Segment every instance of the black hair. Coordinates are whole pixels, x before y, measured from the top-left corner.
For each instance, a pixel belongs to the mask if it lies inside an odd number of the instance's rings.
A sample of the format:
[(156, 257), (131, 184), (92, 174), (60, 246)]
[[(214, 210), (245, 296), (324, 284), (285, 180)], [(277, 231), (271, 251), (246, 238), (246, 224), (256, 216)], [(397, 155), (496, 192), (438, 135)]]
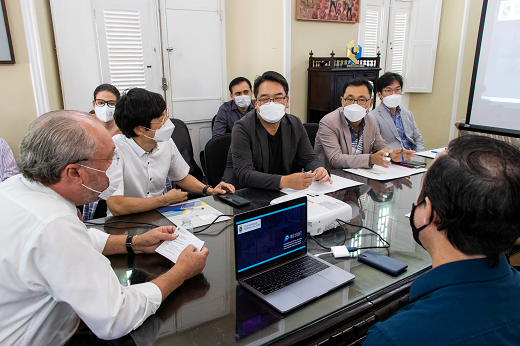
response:
[(390, 72), (386, 72), (386, 73), (379, 77), (376, 82), (376, 91), (382, 93), (382, 90), (386, 87), (390, 85), (396, 80), (398, 81), (402, 89), (403, 85), (403, 80), (402, 76), (396, 73)]
[(97, 97), (97, 94), (103, 91), (106, 91), (111, 93), (115, 96), (117, 101), (120, 99), (120, 93), (118, 89), (114, 86), (110, 84), (105, 83), (100, 85), (95, 89), (93, 94), (94, 98), (95, 101)]
[(341, 96), (343, 96), (348, 86), (366, 86), (369, 92), (370, 97), (372, 97), (372, 95), (373, 87), (371, 82), (365, 79), (359, 78), (355, 78), (346, 82), (343, 87), (343, 92)]
[(251, 83), (247, 78), (243, 77), (236, 77), (231, 81), (229, 85), (229, 90), (231, 94), (232, 92), (232, 87), (239, 84), (243, 82), (247, 82), (247, 85), (248, 83), (250, 89), (252, 89), (252, 87)]
[(286, 79), (279, 73), (274, 71), (266, 71), (268, 72), (264, 72), (261, 76), (256, 77), (255, 81), (254, 82), (254, 94), (255, 98), (257, 97), (259, 90), (260, 85), (265, 82), (268, 81), (274, 82), (278, 83), (283, 86), (286, 97), (288, 94), (289, 90), (289, 86)]
[(438, 230), (446, 230), (448, 240), (453, 246), (466, 255), (486, 255), (492, 267), (498, 265), (501, 254), (511, 248), (520, 235), (520, 151), (510, 144), (488, 137), (472, 135), (466, 135), (453, 140), (449, 143), (447, 154), (436, 159), (425, 175), (418, 202), (422, 202), (428, 196), (438, 217), (433, 220)]
[(160, 94), (139, 88), (133, 88), (124, 92), (119, 101), (117, 102), (114, 114), (114, 118), (117, 126), (126, 137), (135, 137), (138, 135), (134, 132), (134, 128), (138, 126), (143, 126), (149, 129), (151, 120), (159, 118), (166, 108), (166, 103), (164, 99)]

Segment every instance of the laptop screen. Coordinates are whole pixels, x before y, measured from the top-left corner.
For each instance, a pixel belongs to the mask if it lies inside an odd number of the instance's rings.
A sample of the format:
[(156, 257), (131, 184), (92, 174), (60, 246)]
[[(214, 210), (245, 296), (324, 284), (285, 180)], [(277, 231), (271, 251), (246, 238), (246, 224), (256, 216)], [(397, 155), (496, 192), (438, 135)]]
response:
[(235, 230), (235, 253), (237, 278), (241, 277), (280, 263), (306, 252), (307, 198), (303, 197), (282, 203), (255, 210), (235, 216), (234, 224)]

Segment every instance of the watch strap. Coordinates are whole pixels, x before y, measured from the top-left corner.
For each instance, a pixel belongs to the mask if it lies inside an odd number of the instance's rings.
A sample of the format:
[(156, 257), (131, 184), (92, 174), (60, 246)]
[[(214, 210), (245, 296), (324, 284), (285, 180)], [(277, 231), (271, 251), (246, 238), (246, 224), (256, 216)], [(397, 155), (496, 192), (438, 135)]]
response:
[(132, 235), (128, 235), (126, 239), (126, 249), (129, 254), (135, 254), (135, 253), (132, 248), (132, 241), (134, 236)]
[(206, 185), (203, 189), (202, 193), (204, 194), (202, 195), (207, 195), (207, 191), (209, 187), (211, 187), (210, 185)]

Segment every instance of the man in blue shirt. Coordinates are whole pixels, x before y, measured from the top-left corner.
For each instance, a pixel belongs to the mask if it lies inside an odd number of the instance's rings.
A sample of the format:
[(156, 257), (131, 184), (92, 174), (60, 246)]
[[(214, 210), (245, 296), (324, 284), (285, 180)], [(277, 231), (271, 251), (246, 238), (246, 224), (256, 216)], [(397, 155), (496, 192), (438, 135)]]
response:
[(421, 194), (413, 205), (410, 220), (414, 239), (428, 251), (432, 258), (432, 270), (415, 280), (410, 289), (409, 299), (411, 303), (384, 322), (377, 323), (369, 329), (364, 346), (381, 345), (508, 345), (519, 344), (520, 326), (520, 274), (508, 264), (504, 254), (515, 242), (520, 232), (520, 151), (507, 143), (483, 136), (462, 136), (450, 142), (448, 149), (437, 157), (423, 178)]
[(251, 100), (252, 90), (251, 82), (247, 79), (243, 77), (237, 77), (230, 82), (229, 87), (230, 95), (232, 99), (222, 104), (219, 109), (215, 117), (213, 126), (212, 127), (212, 137), (223, 135), (227, 133), (231, 133), (234, 123), (243, 117), (248, 112), (254, 108), (254, 105)]

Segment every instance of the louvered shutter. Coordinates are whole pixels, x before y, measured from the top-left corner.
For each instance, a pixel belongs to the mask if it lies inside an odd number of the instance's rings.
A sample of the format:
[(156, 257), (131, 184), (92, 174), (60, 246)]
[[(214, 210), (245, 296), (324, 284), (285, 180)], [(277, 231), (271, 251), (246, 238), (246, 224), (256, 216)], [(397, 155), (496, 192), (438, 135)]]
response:
[(407, 43), (407, 34), (409, 30), (409, 25), (410, 1), (405, 1), (393, 0), (390, 12), (388, 37), (387, 56), (386, 60), (385, 71), (389, 71), (403, 75), (405, 62)]
[(381, 61), (384, 62), (386, 54), (385, 50), (386, 44), (386, 38), (385, 29), (388, 24), (388, 16), (384, 15), (384, 10), (388, 3), (389, 0), (368, 0), (361, 3), (361, 10), (360, 27), (358, 40), (363, 49), (362, 55), (366, 57), (375, 57), (379, 51), (381, 54)]
[(414, 0), (412, 8), (412, 13), (409, 44), (408, 47), (404, 89), (407, 92), (431, 92), (432, 88), (435, 65), (436, 52), (442, 3), (442, 0)]
[(140, 0), (92, 0), (93, 6), (102, 79), (104, 83), (111, 83), (121, 91), (129, 88), (138, 87), (162, 93), (161, 87), (162, 67), (160, 53), (160, 41), (158, 40), (157, 27), (155, 2), (151, 0), (144, 1)]

